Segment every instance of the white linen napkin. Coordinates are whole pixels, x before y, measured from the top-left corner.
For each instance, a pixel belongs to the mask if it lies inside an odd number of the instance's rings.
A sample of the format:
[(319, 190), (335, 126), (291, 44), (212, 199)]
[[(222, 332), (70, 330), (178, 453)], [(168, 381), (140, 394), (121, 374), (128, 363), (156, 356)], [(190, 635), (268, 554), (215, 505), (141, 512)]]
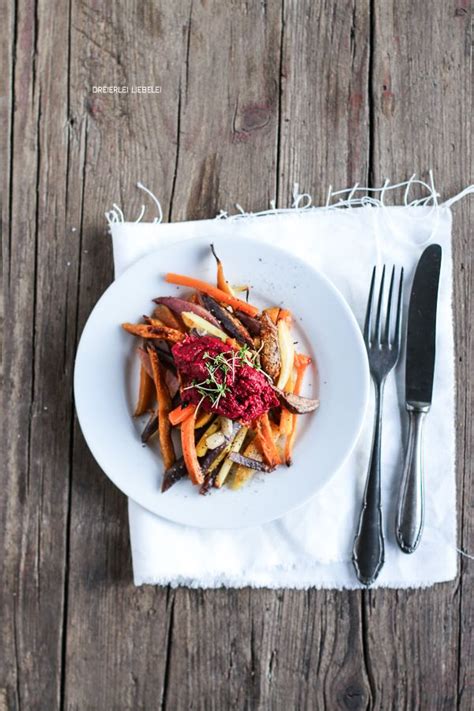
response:
[[(406, 439), (406, 416), (404, 410), (404, 355), (388, 380), (385, 393), (383, 427), (382, 491), (386, 544), (386, 562), (375, 586), (416, 587), (454, 579), (457, 571), (454, 424), (454, 357), (451, 300), (452, 293), (451, 214), (449, 207), (385, 207), (369, 206), (346, 209), (313, 208), (265, 215), (167, 224), (111, 222), (116, 277), (145, 254), (163, 249), (163, 270), (166, 267), (166, 245), (204, 235), (208, 237), (227, 235), (239, 238), (245, 250), (245, 239), (250, 237), (274, 244), (302, 258), (328, 276), (350, 304), (360, 325), (363, 321), (373, 264), (403, 265), (405, 269), (405, 312), (415, 266), (424, 246), (431, 241), (440, 243), (443, 251), (438, 310), (437, 351), (433, 406), (426, 421), (424, 447), (426, 482), (426, 512), (424, 533), (419, 549), (411, 556), (401, 552), (394, 541), (395, 511)], [(129, 499), (129, 520), (135, 584), (187, 585), (193, 587), (246, 586), (280, 588), (360, 588), (352, 567), (351, 552), (368, 465), (373, 421), (370, 415), (351, 458), (307, 505), (275, 522), (242, 530), (205, 530), (178, 525), (156, 516)]]

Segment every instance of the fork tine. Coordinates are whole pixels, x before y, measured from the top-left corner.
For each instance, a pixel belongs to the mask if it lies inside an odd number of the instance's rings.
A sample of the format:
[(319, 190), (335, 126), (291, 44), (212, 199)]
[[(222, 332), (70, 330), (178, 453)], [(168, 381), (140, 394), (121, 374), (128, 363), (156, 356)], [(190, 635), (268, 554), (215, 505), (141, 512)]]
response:
[(397, 309), (396, 324), (394, 338), (394, 344), (399, 350), (401, 339), (401, 331), (402, 309), (403, 282), (404, 276), (404, 271), (403, 266), (401, 269), (399, 283), (399, 290), (397, 304)]
[(384, 337), (383, 341), (387, 346), (390, 342), (390, 330), (391, 310), (392, 298), (394, 281), (395, 273), (395, 266), (393, 266), (392, 271), (390, 282), (388, 298), (386, 314), (386, 320)]
[(376, 317), (375, 329), (375, 333), (374, 340), (379, 346), (381, 342), (381, 316), (383, 296), (384, 286), (385, 270), (385, 266), (384, 264), (380, 285), (379, 294)]
[(368, 299), (367, 305), (365, 322), (364, 327), (364, 338), (366, 345), (370, 344), (371, 319), (372, 307), (373, 295), (375, 282), (376, 272), (376, 267), (374, 266), (372, 273), (371, 281)]

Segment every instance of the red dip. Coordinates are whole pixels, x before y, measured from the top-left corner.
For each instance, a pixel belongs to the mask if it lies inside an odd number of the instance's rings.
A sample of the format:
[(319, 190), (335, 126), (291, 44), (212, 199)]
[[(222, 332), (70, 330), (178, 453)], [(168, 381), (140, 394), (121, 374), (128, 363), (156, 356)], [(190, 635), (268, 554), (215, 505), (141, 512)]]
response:
[(172, 349), (173, 357), (181, 379), (181, 396), (184, 403), (200, 404), (203, 410), (225, 416), (231, 419), (248, 423), (266, 412), (271, 408), (278, 406), (278, 400), (265, 375), (248, 362), (249, 358), (217, 338), (209, 336), (186, 336), (185, 339), (175, 344)]

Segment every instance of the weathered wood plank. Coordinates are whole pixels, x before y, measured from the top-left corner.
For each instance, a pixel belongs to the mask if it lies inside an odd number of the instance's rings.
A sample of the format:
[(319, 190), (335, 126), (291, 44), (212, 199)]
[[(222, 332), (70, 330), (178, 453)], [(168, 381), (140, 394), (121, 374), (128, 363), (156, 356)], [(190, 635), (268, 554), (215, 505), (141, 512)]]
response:
[(31, 2), (17, 3), (12, 26), (12, 53), (13, 69), (11, 95), (11, 221), (4, 244), (8, 336), (4, 345), (5, 368), (4, 411), (8, 417), (8, 426), (3, 428), (3, 451), (6, 477), (2, 497), (1, 512), (4, 552), (2, 596), (2, 693), (8, 708), (55, 709), (60, 705), (65, 561), (65, 529), (69, 483), (69, 424), (72, 412), (71, 391), (72, 335), (76, 302), (66, 293), (78, 277), (68, 263), (74, 250), (65, 238), (65, 214), (64, 191), (67, 156), (67, 83), (60, 67), (67, 64), (68, 13), (50, 5), (46, 16)]
[[(77, 196), (71, 206), (70, 224), (77, 228), (81, 246), (80, 277), (77, 295), (79, 312), (78, 327), (80, 331), (94, 303), (112, 279), (112, 257), (103, 214), (114, 200), (125, 208), (131, 219), (138, 215), (143, 198), (134, 187), (138, 179), (161, 195), (164, 206), (171, 198), (176, 158), (179, 81), (186, 50), (189, 8), (184, 2), (178, 6), (134, 6), (127, 2), (105, 4), (87, 3), (74, 4), (71, 23), (71, 64), (69, 78), (71, 101), (71, 120), (75, 121), (71, 146), (71, 195)], [(157, 707), (165, 692), (169, 629), (172, 618), (173, 597), (166, 589), (135, 589), (132, 584), (125, 498), (112, 486), (94, 463), (76, 423), (74, 434), (68, 582), (68, 615), (64, 701), (67, 709), (136, 709)], [(93, 85), (162, 85), (162, 94), (118, 96), (93, 94)]]
[[(446, 198), (459, 191), (473, 175), (473, 164), (470, 152), (472, 102), (469, 36), (470, 20), (467, 3), (414, 3), (407, 1), (374, 5), (374, 51), (372, 85), (374, 127), (371, 168), (375, 184), (380, 184), (388, 177), (402, 179), (417, 171), (426, 176), (431, 167), (440, 189)], [(473, 703), (472, 686), (468, 689), (468, 678), (472, 670), (472, 574), (464, 564), (463, 572), (456, 584), (439, 585), (425, 591), (367, 593), (365, 604), (367, 651), (375, 703), (379, 709), (389, 707), (426, 709), (471, 708)], [(456, 206), (454, 228), (454, 293), (458, 382), (464, 385), (457, 390), (458, 491), (469, 491), (469, 462), (466, 458), (466, 443), (473, 434), (469, 430), (469, 413), (472, 409), (472, 375), (468, 371), (472, 356), (470, 320), (473, 312), (472, 289), (472, 250), (468, 226), (474, 215), (472, 203)], [(458, 509), (464, 545), (473, 545), (467, 506), (463, 517), (463, 497), (461, 493)]]
[(329, 185), (340, 189), (368, 180), (369, 142), (369, 88), (370, 12), (368, 0), (356, 0), (352, 2), (301, 2), (293, 0), (285, 4), (285, 19), (282, 61), (282, 108), (280, 120), (280, 178), (279, 204), (288, 206), (295, 181), (299, 181), (301, 189), (312, 193), (316, 205), (325, 204)]
[(232, 208), (238, 200), (246, 210), (268, 205), (276, 193), (281, 15), (279, 4), (236, 2), (225, 6), (218, 3), (193, 3), (189, 15), (187, 54), (183, 65), (180, 85), (179, 158), (176, 164), (175, 189), (169, 213), (174, 220), (207, 218), (216, 216), (220, 208)]

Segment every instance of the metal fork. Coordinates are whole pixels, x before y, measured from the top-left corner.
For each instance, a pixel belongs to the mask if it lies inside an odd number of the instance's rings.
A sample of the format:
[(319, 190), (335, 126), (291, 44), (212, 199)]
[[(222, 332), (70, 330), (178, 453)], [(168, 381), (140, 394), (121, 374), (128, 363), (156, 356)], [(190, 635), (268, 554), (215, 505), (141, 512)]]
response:
[(382, 409), (384, 386), (386, 378), (397, 362), (400, 349), (401, 319), (403, 280), (403, 267), (400, 273), (394, 332), (392, 336), (390, 327), (395, 275), (395, 265), (392, 270), (385, 317), (385, 325), (382, 330), (382, 318), (385, 272), (385, 265), (382, 270), (374, 328), (372, 328), (373, 314), (373, 300), (377, 268), (373, 268), (364, 329), (364, 338), (368, 355), (370, 371), (375, 389), (376, 402), (374, 436), (362, 507), (356, 536), (354, 542), (352, 559), (358, 579), (366, 586), (371, 585), (377, 577), (384, 563), (384, 545), (381, 494), (381, 455)]

